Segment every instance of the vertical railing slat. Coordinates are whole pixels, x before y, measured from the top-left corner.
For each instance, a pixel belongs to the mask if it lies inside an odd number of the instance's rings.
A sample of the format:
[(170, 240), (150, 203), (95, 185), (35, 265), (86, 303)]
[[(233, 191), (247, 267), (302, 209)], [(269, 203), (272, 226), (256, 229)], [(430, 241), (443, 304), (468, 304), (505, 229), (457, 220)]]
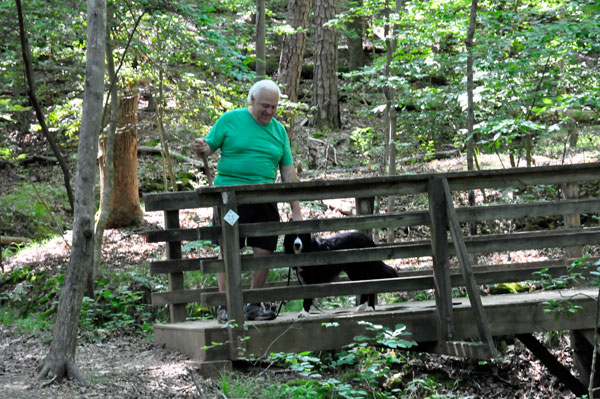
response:
[[(171, 322), (184, 322), (186, 319), (186, 308), (185, 304), (174, 304), (169, 305)], [(184, 290), (184, 276), (182, 272), (177, 272), (175, 273), (169, 273), (168, 277), (169, 291)], [(164, 211), (165, 229), (177, 229), (180, 227), (179, 214), (178, 210)], [(168, 242), (166, 248), (167, 259), (169, 260), (182, 259), (181, 242)]]
[(431, 242), (433, 257), (433, 270), (435, 286), (435, 295), (438, 318), (438, 335), (439, 341), (448, 341), (452, 339), (453, 335), (453, 324), (452, 305), (451, 288), (448, 255), (448, 222), (442, 180), (441, 178), (431, 178), (428, 183), (428, 188), (429, 210), (431, 222)]

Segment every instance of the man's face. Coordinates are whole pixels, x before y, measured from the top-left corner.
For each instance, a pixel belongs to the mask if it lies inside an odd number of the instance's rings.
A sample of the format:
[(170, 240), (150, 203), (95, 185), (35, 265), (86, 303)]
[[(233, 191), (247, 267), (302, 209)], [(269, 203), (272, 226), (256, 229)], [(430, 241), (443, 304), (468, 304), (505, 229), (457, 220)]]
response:
[(279, 97), (277, 91), (265, 89), (261, 89), (255, 96), (251, 97), (251, 107), (250, 111), (254, 119), (261, 125), (266, 126), (271, 120), (275, 114), (278, 104)]

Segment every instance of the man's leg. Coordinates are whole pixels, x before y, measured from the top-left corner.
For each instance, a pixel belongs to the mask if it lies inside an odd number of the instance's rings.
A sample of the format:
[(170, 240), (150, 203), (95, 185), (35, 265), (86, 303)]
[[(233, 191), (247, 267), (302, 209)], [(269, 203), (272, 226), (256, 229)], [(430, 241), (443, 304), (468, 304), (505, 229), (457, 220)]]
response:
[[(266, 282), (268, 275), (268, 269), (263, 269), (259, 270), (253, 270), (251, 273), (251, 289), (258, 288), (263, 288)], [(253, 256), (258, 257), (265, 256), (269, 256), (273, 254), (273, 252), (257, 247), (252, 247), (253, 251)]]
[(223, 272), (219, 272), (221, 273), (217, 273), (218, 284), (219, 290), (220, 292), (224, 292), (226, 289), (225, 277), (225, 273)]
[[(272, 320), (276, 318), (276, 314), (271, 310), (265, 309), (258, 303), (250, 303), (245, 306), (245, 312), (247, 320)], [(252, 289), (264, 287), (268, 274), (268, 269), (264, 269), (260, 270), (253, 270), (251, 273), (251, 287)], [(259, 257), (260, 256), (269, 256), (273, 254), (273, 252), (257, 247), (253, 247), (253, 256)]]

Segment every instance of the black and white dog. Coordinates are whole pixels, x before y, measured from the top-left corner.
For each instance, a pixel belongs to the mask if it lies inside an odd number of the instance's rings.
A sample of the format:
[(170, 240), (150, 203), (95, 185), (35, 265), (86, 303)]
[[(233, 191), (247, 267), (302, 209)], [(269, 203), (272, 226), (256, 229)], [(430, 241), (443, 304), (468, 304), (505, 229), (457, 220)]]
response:
[[(381, 261), (366, 261), (362, 262), (302, 267), (294, 268), (302, 285), (315, 284), (331, 282), (342, 272), (346, 273), (349, 279), (353, 281), (393, 278), (398, 276), (395, 269)], [(286, 254), (294, 254), (314, 252), (375, 247), (373, 240), (360, 232), (348, 232), (339, 234), (326, 238), (313, 237), (309, 234), (287, 234), (284, 239), (284, 249)], [(375, 300), (375, 294), (361, 294), (359, 310), (366, 310), (368, 304), (369, 310), (374, 310)], [(304, 299), (303, 311), (298, 317), (308, 317), (313, 298)]]

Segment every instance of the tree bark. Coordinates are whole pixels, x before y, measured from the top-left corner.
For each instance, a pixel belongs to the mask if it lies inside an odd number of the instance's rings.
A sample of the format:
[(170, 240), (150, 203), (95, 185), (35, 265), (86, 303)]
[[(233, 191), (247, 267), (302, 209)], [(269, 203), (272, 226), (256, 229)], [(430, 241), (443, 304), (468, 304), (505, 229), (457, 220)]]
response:
[(42, 132), (49, 144), (62, 170), (67, 194), (71, 210), (74, 210), (74, 200), (73, 191), (71, 187), (71, 176), (63, 156), (48, 129), (42, 109), (35, 93), (35, 84), (32, 69), (32, 58), (25, 29), (21, 1), (16, 0), (16, 4), (18, 13), (19, 27), (21, 46), (24, 63), (26, 77), (28, 85), (28, 94), (34, 108), (36, 116), (42, 129)]
[[(345, 24), (348, 32), (347, 36), (348, 46), (348, 53), (349, 70), (356, 70), (362, 68), (365, 64), (366, 66), (367, 58), (364, 53), (363, 44), (364, 22), (363, 17), (354, 15), (350, 21)], [(355, 2), (356, 7), (361, 7), (364, 1), (360, 0)]]
[(265, 0), (257, 0), (256, 3), (257, 10), (256, 21), (256, 54), (257, 58), (256, 63), (256, 71), (257, 79), (263, 79), (266, 75), (266, 56), (265, 33)]
[[(386, 125), (385, 152), (384, 164), (382, 170), (385, 171), (385, 162), (388, 162), (388, 175), (392, 175), (396, 174), (396, 157), (397, 151), (395, 146), (397, 131), (397, 115), (395, 105), (395, 90), (389, 82), (392, 74), (391, 69), (391, 64), (397, 45), (397, 40), (395, 37), (395, 25), (392, 21), (387, 0), (385, 4), (386, 23), (385, 28), (385, 38), (387, 53), (385, 68), (385, 76), (388, 82), (384, 88), (384, 92), (386, 99)], [(388, 212), (395, 212), (395, 196), (388, 196)], [(389, 227), (387, 239), (388, 243), (394, 243), (395, 229)], [(395, 15), (399, 13), (402, 4), (402, 0), (395, 0)]]
[(98, 216), (95, 226), (95, 234), (94, 257), (93, 268), (88, 278), (87, 287), (89, 297), (93, 297), (94, 293), (94, 279), (96, 278), (102, 257), (102, 251), (103, 235), (110, 211), (110, 205), (112, 201), (114, 184), (114, 165), (113, 160), (115, 135), (119, 113), (119, 101), (117, 81), (117, 76), (114, 65), (114, 61), (110, 39), (107, 34), (106, 53), (108, 73), (111, 84), (109, 93), (110, 99), (110, 120), (106, 134), (101, 136), (99, 140), (98, 162), (100, 171), (101, 186), (100, 195), (100, 204)]
[(295, 102), (298, 100), (298, 91), (305, 48), (306, 36), (305, 30), (308, 28), (312, 0), (289, 0), (286, 19), (288, 24), (293, 28), (294, 33), (284, 35), (279, 65), (277, 75), (278, 82), (283, 86), (283, 91), (288, 97), (288, 101)]
[[(472, 0), (470, 14), (470, 20), (466, 42), (467, 52), (467, 98), (468, 102), (467, 115), (467, 170), (472, 171), (474, 168), (474, 155), (475, 157), (474, 145), (475, 141), (474, 136), (474, 126), (475, 122), (474, 111), (474, 102), (473, 59), (474, 35), (476, 26), (477, 10), (477, 0)], [(469, 206), (475, 206), (475, 194), (473, 190), (469, 190), (468, 196)], [(470, 230), (471, 234), (475, 235), (477, 231), (477, 226), (475, 222), (470, 224)]]
[(338, 34), (337, 29), (333, 26), (325, 26), (326, 23), (335, 17), (336, 13), (336, 1), (332, 0), (317, 0), (315, 4), (315, 60), (313, 88), (313, 104), (316, 108), (316, 113), (315, 122), (317, 126), (325, 126), (336, 129), (341, 126), (338, 97), (337, 76), (337, 68), (338, 64), (337, 47)]
[(74, 206), (73, 243), (68, 267), (61, 292), (57, 314), (53, 329), (53, 337), (49, 353), (45, 359), (37, 379), (48, 377), (60, 379), (66, 375), (74, 378), (81, 382), (86, 383), (76, 367), (74, 358), (76, 350), (79, 320), (85, 283), (93, 262), (94, 238), (94, 218), (95, 202), (94, 189), (96, 178), (96, 159), (99, 133), (102, 125), (102, 107), (105, 59), (106, 19), (106, 2), (102, 0), (87, 0), (87, 34), (86, 73), (81, 126), (79, 141), (75, 185), (76, 189)]
[[(114, 228), (137, 224), (143, 219), (143, 213), (139, 200), (137, 165), (137, 148), (138, 144), (137, 129), (137, 119), (138, 97), (136, 87), (131, 89), (120, 98), (119, 111), (119, 126), (115, 135), (114, 152), (114, 187), (108, 220), (105, 228)], [(101, 178), (101, 191), (105, 190), (103, 184), (105, 172), (101, 166), (100, 174)]]
[[(285, 34), (283, 38), (282, 46), (277, 76), (277, 80), (282, 86), (282, 91), (288, 97), (288, 101), (295, 103), (298, 101), (298, 91), (302, 67), (306, 41), (306, 31), (308, 27), (312, 0), (289, 0), (288, 5), (286, 21), (293, 29), (293, 33)], [(284, 112), (281, 118), (282, 122), (287, 122), (287, 128), (288, 136), (291, 141), (295, 129), (294, 110), (292, 109), (288, 112)]]

